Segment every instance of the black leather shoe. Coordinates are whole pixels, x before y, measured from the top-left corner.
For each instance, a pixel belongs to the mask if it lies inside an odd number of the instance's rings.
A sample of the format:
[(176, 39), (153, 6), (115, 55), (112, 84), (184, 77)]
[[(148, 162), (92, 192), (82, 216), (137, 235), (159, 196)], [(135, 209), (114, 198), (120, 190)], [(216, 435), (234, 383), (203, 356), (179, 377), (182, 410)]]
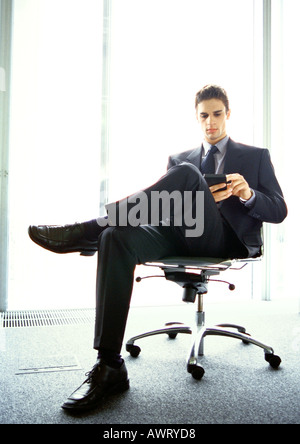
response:
[(28, 230), (29, 235), (32, 241), (44, 248), (53, 252), (62, 254), (65, 253), (79, 252), (85, 256), (93, 256), (97, 250), (97, 240), (88, 240), (85, 236), (85, 232), (83, 224), (75, 223), (76, 224), (61, 226), (49, 226), (45, 225), (35, 226), (30, 226)]
[(104, 361), (98, 360), (92, 370), (86, 374), (87, 378), (79, 388), (73, 393), (70, 396), (62, 406), (62, 409), (76, 411), (86, 411), (97, 407), (103, 400), (105, 398), (111, 395), (119, 393), (129, 389), (129, 381), (126, 367), (124, 362), (118, 370), (107, 366)]

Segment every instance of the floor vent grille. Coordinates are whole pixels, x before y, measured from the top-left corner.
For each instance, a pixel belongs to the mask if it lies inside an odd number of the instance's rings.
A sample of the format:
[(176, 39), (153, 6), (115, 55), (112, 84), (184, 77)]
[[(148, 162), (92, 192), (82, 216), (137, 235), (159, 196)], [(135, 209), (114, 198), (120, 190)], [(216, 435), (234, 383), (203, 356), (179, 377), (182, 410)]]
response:
[(0, 328), (12, 328), (53, 326), (64, 325), (70, 325), (92, 323), (95, 319), (95, 309), (65, 309), (61, 310), (44, 310), (8, 311), (0, 313)]

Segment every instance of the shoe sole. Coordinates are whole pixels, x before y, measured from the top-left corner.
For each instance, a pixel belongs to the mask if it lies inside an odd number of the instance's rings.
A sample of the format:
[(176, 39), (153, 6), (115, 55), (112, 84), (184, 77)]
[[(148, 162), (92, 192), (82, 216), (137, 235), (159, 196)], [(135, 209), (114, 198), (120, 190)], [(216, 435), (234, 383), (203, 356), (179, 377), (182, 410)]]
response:
[(65, 410), (75, 412), (81, 412), (91, 410), (96, 408), (100, 406), (103, 402), (105, 400), (109, 397), (113, 395), (119, 394), (126, 391), (130, 388), (129, 379), (127, 381), (123, 381), (113, 387), (106, 393), (100, 398), (92, 404), (84, 406), (79, 406), (64, 404), (60, 407)]

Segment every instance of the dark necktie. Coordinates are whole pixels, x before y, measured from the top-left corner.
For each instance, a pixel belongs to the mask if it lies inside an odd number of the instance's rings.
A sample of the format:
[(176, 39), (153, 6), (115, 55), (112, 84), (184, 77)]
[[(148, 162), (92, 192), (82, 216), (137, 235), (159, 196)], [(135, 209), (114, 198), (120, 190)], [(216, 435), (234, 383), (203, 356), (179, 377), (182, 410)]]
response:
[(214, 155), (218, 150), (219, 149), (215, 146), (212, 146), (208, 152), (205, 158), (202, 160), (201, 167), (200, 169), (202, 174), (214, 174), (215, 172), (215, 162)]

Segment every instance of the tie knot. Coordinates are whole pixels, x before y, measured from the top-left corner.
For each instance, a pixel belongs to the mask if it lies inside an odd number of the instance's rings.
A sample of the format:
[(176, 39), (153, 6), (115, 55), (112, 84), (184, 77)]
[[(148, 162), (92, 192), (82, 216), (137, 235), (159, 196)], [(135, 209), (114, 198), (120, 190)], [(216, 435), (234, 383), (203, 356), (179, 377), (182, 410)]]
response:
[(211, 147), (208, 152), (209, 153), (213, 154), (212, 155), (216, 153), (218, 150), (219, 149), (215, 146), (211, 146)]

